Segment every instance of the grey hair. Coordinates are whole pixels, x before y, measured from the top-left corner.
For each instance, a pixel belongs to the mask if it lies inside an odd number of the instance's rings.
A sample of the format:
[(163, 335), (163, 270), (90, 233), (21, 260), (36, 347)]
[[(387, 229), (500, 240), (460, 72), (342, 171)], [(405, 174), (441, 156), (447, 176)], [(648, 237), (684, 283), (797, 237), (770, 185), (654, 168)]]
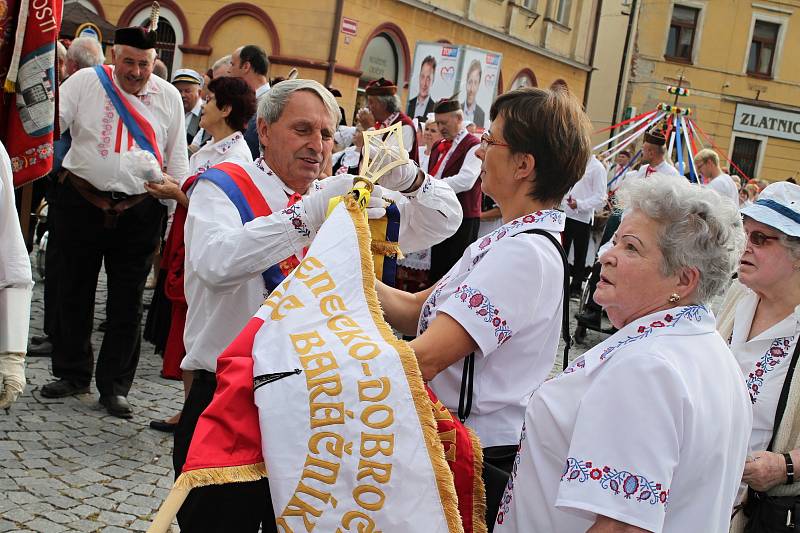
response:
[(374, 97), (381, 103), (386, 106), (386, 110), (390, 115), (401, 110), (401, 104), (399, 99), (397, 95), (382, 95)]
[(105, 58), (99, 41), (93, 37), (83, 36), (73, 40), (71, 45), (67, 52), (67, 58), (71, 60), (80, 68), (87, 68), (102, 64)]
[(329, 113), (332, 121), (331, 128), (334, 129), (339, 124), (341, 116), (338, 104), (335, 98), (325, 87), (315, 80), (305, 79), (284, 80), (275, 85), (259, 100), (257, 114), (258, 120), (265, 119), (269, 125), (279, 120), (290, 97), (295, 91), (307, 91), (316, 94), (322, 101)]
[(212, 72), (224, 66), (230, 66), (232, 63), (232, 54), (227, 55), (220, 58), (214, 62), (211, 68)]
[(56, 41), (57, 55), (57, 59), (62, 62), (66, 59), (67, 51), (66, 47), (59, 41)]
[[(157, 57), (157, 53), (154, 47), (147, 50), (147, 51), (151, 57), (150, 58), (150, 59), (153, 63)], [(125, 45), (120, 45), (114, 44), (113, 47), (114, 54), (118, 56), (122, 53), (122, 49), (121, 47)]]
[(658, 245), (663, 257), (661, 268), (662, 274), (666, 276), (676, 275), (682, 268), (697, 268), (701, 276), (696, 291), (698, 301), (707, 303), (725, 288), (737, 266), (744, 247), (745, 238), (741, 218), (735, 204), (712, 189), (691, 184), (686, 180), (660, 174), (653, 174), (648, 179), (636, 180), (622, 187), (617, 196), (620, 205), (627, 209), (637, 210), (660, 224)]

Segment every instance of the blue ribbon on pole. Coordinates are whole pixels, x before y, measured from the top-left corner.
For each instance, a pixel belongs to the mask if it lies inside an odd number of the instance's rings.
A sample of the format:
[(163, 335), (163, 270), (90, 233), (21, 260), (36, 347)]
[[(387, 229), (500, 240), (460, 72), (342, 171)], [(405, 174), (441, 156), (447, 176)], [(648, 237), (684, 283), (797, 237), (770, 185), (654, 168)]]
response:
[(681, 175), (685, 174), (684, 173), (684, 164), (683, 160), (682, 147), (680, 125), (680, 121), (676, 119), (675, 122), (675, 128), (674, 133), (676, 141), (675, 147), (676, 145), (678, 164), (678, 170)]

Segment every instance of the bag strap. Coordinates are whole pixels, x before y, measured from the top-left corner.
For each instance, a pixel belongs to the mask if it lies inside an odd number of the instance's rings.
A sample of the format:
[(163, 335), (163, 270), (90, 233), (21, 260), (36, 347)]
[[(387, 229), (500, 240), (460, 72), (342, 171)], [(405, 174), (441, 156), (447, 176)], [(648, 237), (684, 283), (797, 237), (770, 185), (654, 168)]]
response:
[(793, 376), (800, 351), (800, 338), (796, 343), (784, 383), (778, 401), (771, 440), (767, 448), (768, 451), (772, 451), (774, 441), (780, 426), (786, 406)]
[[(569, 361), (569, 351), (571, 347), (571, 337), (569, 331), (569, 287), (568, 262), (566, 254), (561, 244), (550, 232), (540, 229), (531, 229), (515, 234), (518, 235), (524, 233), (541, 235), (547, 238), (556, 247), (562, 260), (564, 276), (563, 285), (562, 326), (562, 339), (564, 340), (563, 369), (567, 368)], [(463, 367), (458, 409), (458, 417), (463, 424), (470, 414), (472, 405), (474, 370), (474, 352), (465, 357)]]

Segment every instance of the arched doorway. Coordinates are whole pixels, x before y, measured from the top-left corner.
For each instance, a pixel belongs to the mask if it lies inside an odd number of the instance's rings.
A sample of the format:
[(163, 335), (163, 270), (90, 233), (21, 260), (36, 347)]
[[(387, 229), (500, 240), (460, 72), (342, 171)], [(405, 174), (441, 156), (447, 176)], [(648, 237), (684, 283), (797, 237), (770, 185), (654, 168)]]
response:
[(382, 31), (371, 37), (364, 50), (359, 68), (362, 72), (359, 82), (355, 110), (366, 106), (366, 98), (364, 90), (368, 83), (382, 77), (395, 83), (399, 87), (398, 95), (406, 82), (405, 77), (406, 66), (403, 48), (393, 35), (386, 31)]
[[(176, 33), (169, 21), (162, 18), (159, 20), (158, 27), (156, 31), (156, 49), (158, 57), (164, 62), (167, 67), (169, 75), (167, 79), (171, 81), (176, 48)], [(150, 21), (148, 18), (143, 25), (148, 26)]]
[(519, 88), (528, 87), (534, 87), (538, 86), (536, 78), (533, 72), (530, 69), (526, 68), (520, 71), (513, 80), (509, 90), (514, 90)]

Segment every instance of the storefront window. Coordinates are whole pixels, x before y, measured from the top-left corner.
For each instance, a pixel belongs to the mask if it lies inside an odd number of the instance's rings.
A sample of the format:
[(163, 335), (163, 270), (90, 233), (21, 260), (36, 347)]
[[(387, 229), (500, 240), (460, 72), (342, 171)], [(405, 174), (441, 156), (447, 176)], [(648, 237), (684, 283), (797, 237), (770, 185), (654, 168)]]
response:
[(397, 47), (388, 34), (382, 33), (372, 39), (368, 44), (361, 62), (360, 68), (363, 72), (360, 81), (359, 86), (363, 88), (369, 82), (382, 77), (393, 82), (398, 83), (398, 79), (399, 65)]

